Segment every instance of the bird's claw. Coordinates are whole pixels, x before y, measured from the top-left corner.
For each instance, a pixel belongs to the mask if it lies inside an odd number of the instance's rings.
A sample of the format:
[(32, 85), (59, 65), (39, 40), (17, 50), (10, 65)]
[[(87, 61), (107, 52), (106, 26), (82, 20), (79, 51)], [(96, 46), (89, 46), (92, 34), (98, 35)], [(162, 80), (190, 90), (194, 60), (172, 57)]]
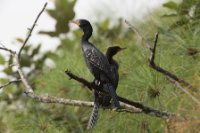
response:
[(95, 85), (99, 86), (101, 83), (100, 81), (96, 80), (94, 81)]

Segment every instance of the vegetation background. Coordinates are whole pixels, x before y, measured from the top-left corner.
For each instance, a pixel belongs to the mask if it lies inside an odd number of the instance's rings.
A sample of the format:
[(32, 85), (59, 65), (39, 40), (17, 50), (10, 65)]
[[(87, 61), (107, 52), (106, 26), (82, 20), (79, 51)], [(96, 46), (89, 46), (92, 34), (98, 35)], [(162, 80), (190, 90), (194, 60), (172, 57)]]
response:
[[(101, 109), (97, 126), (91, 131), (86, 131), (86, 127), (91, 110), (91, 108), (77, 107), (54, 104), (45, 104), (34, 101), (28, 98), (22, 91), (23, 84), (17, 83), (1, 90), (0, 97), (0, 133), (47, 133), (65, 133), (70, 132), (74, 133), (85, 132), (111, 132), (115, 133), (136, 132), (140, 133), (187, 132), (198, 133), (200, 130), (199, 121), (184, 121), (180, 122), (172, 121), (167, 122), (161, 119), (142, 114), (137, 114), (119, 113), (108, 110)], [(121, 18), (116, 26), (110, 27), (111, 20), (107, 19), (102, 23), (92, 24), (96, 31), (90, 41), (104, 53), (108, 47), (117, 44), (128, 49), (118, 54), (115, 58), (120, 64), (119, 72), (120, 76), (119, 86), (116, 92), (121, 96), (138, 101), (145, 105), (153, 107), (158, 109), (189, 116), (200, 117), (200, 108), (189, 96), (178, 89), (162, 75), (148, 66), (148, 59), (150, 51), (143, 46), (142, 41), (138, 39), (136, 35), (130, 31)], [(89, 80), (93, 79), (84, 62), (80, 46), (80, 40), (82, 33), (80, 30), (69, 30), (67, 23), (74, 18), (75, 14), (73, 10), (76, 1), (60, 0), (55, 0), (55, 9), (48, 9), (47, 12), (52, 18), (56, 20), (55, 31), (41, 31), (37, 34), (43, 34), (60, 39), (60, 43), (55, 52), (40, 53), (41, 43), (36, 47), (32, 46), (30, 41), (25, 48), (21, 57), (23, 69), (26, 73), (31, 84), (37, 93), (52, 95), (60, 97), (83, 100), (93, 100), (92, 94), (86, 90), (83, 86), (76, 82), (71, 80), (65, 75), (64, 70), (69, 69), (74, 73)], [(137, 28), (152, 45), (154, 36), (157, 31), (160, 33), (156, 58), (156, 63), (187, 81), (197, 88), (200, 88), (200, 58), (199, 54), (200, 46), (200, 2), (197, 0), (183, 0), (178, 3), (171, 1), (164, 4), (165, 10), (159, 9), (149, 16), (145, 22), (137, 24)], [(4, 73), (6, 73), (7, 77), (0, 79), (0, 84), (5, 84), (11, 79), (19, 78), (16, 71), (9, 66), (14, 63), (12, 57), (6, 59), (0, 54), (0, 63), (5, 66)], [(199, 89), (189, 91), (199, 99), (200, 93)], [(20, 36), (17, 41), (22, 44), (24, 40)], [(48, 66), (46, 61), (51, 61), (52, 65)]]

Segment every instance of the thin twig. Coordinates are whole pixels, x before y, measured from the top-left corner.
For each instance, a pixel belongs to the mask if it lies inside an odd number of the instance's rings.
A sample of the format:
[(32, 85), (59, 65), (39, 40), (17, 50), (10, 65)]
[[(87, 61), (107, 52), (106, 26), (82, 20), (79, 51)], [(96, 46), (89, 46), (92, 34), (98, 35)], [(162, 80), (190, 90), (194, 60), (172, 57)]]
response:
[(20, 49), (18, 55), (20, 60), (20, 56), (23, 49), (31, 36), (32, 32), (37, 24), (37, 22), (39, 18), (44, 11), (47, 5), (47, 2), (46, 2), (43, 7), (39, 14), (37, 16), (32, 26), (29, 30), (29, 32), (21, 48)]
[(20, 79), (16, 80), (10, 81), (9, 82), (1, 86), (0, 85), (0, 89), (4, 88), (10, 85), (11, 84), (18, 82), (20, 82), (22, 80)]
[(8, 52), (12, 55), (16, 53), (17, 52), (10, 50), (12, 49), (8, 49), (5, 47), (0, 47), (0, 50), (3, 50)]

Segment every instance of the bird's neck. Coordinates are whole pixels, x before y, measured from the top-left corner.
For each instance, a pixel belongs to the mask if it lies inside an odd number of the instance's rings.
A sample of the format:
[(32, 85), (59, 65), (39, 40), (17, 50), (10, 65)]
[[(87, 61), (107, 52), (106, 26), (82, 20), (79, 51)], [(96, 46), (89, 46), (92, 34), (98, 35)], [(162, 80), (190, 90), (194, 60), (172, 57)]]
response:
[(108, 53), (106, 53), (106, 56), (109, 62), (109, 63), (113, 62), (113, 58), (111, 57), (114, 56)]
[(111, 52), (106, 52), (106, 56), (109, 62), (112, 62), (113, 60), (113, 53)]
[(83, 34), (82, 38), (82, 42), (88, 42), (88, 41), (92, 34), (92, 29), (90, 28), (86, 28), (88, 29), (83, 29), (84, 34)]

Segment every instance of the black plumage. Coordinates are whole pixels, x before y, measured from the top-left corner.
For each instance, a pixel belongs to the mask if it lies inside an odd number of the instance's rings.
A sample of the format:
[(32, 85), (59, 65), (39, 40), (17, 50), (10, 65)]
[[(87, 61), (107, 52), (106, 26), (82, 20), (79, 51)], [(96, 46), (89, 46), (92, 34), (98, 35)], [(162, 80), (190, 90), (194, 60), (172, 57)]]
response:
[[(110, 103), (111, 99), (111, 96), (102, 94), (95, 91), (94, 93), (95, 99), (94, 106), (91, 114), (90, 117), (87, 127), (87, 129), (89, 129), (93, 128), (96, 124), (98, 117), (98, 113), (100, 105), (106, 107), (104, 106), (108, 106), (112, 103)], [(110, 47), (107, 49), (106, 56), (108, 60), (111, 67), (111, 70), (114, 77), (113, 76), (114, 81), (115, 81), (113, 85), (114, 85), (115, 91), (116, 91), (118, 85), (119, 77), (118, 70), (119, 66), (117, 62), (113, 59), (113, 56), (119, 52), (120, 51), (124, 49), (125, 48), (121, 48), (118, 46), (112, 46), (114, 47)]]
[(92, 34), (93, 29), (92, 28), (91, 24), (87, 20), (83, 19), (78, 19), (80, 20), (71, 21), (74, 23), (78, 25), (82, 29), (84, 33), (81, 40), (82, 51), (83, 51), (85, 61), (88, 67), (95, 78), (95, 81), (98, 81), (101, 85), (103, 90), (109, 94), (112, 98), (114, 102), (114, 104), (116, 108), (120, 108), (120, 105), (118, 100), (116, 96), (114, 85), (115, 79), (113, 74), (111, 70), (111, 67), (106, 56), (91, 43), (88, 41)]
[[(118, 72), (116, 73), (117, 72), (113, 69), (117, 69), (114, 67), (114, 68), (110, 65), (109, 61), (116, 64), (116, 62), (110, 58), (107, 58), (107, 56), (112, 56), (117, 53), (111, 53), (112, 51), (111, 49), (111, 52), (107, 52), (106, 56), (100, 51), (91, 43), (89, 42), (89, 38), (91, 37), (93, 29), (89, 21), (82, 19), (78, 19), (80, 20), (71, 21), (74, 23), (78, 25), (82, 29), (84, 33), (81, 40), (82, 51), (83, 51), (85, 61), (89, 69), (95, 78), (94, 83), (99, 86), (100, 86), (101, 89), (109, 94), (107, 97), (109, 97), (109, 101), (108, 99), (109, 103), (112, 96), (113, 102), (116, 108), (120, 108), (120, 105), (115, 91), (118, 83)], [(97, 121), (98, 111), (101, 103), (103, 105), (99, 98), (100, 95), (99, 95), (97, 91), (94, 91), (95, 99), (93, 110), (91, 114), (90, 119), (88, 123), (87, 129), (93, 128), (95, 125)], [(118, 66), (117, 64), (117, 68), (118, 70)], [(103, 99), (104, 97), (100, 98)]]
[[(112, 75), (114, 80), (113, 85), (115, 89), (115, 92), (118, 86), (119, 78), (119, 74), (118, 72), (119, 66), (117, 62), (117, 61), (114, 60), (113, 57), (115, 55), (120, 51), (126, 48), (122, 48), (118, 46), (111, 46), (113, 47), (109, 47), (106, 52), (106, 56), (108, 60), (111, 67)], [(100, 95), (99, 97), (99, 101), (102, 106), (108, 106), (110, 105), (111, 97), (109, 95), (105, 96), (106, 95)]]

